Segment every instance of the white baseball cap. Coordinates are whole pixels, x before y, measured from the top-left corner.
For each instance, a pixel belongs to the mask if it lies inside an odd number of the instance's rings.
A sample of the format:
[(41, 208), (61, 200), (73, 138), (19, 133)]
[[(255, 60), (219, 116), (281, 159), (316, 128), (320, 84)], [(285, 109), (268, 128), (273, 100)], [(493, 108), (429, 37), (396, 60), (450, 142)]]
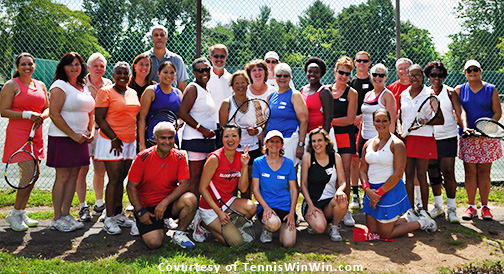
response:
[(481, 69), (481, 66), (479, 62), (475, 60), (470, 60), (466, 62), (464, 66), (464, 70), (468, 69), (469, 67), (474, 66)]
[(269, 59), (267, 58), (272, 58), (277, 60), (278, 62), (279, 58), (279, 55), (274, 51), (269, 51), (271, 52), (267, 52), (265, 55), (264, 60)]
[(269, 131), (266, 135), (265, 139), (265, 143), (270, 139), (274, 137), (279, 137), (282, 141), (283, 144), (284, 140), (283, 135), (280, 131), (276, 130), (273, 130)]

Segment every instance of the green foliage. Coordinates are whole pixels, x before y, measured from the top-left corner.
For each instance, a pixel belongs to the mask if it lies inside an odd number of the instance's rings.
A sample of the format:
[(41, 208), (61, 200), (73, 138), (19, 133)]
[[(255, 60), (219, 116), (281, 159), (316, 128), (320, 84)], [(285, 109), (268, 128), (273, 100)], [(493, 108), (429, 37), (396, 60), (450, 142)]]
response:
[(430, 34), (427, 30), (420, 29), (416, 27), (409, 21), (401, 23), (401, 56), (408, 58), (412, 60), (423, 67), (429, 63), (433, 61), (440, 60), (440, 54), (436, 50), (432, 41), (432, 38)]

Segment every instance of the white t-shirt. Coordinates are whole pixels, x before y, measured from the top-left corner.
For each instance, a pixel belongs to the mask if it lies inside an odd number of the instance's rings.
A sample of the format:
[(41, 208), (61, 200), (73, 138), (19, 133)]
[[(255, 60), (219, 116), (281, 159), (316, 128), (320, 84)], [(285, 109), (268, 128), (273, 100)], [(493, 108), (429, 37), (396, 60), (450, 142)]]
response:
[[(95, 108), (95, 101), (86, 85), (83, 88), (83, 92), (77, 89), (69, 83), (62, 80), (56, 80), (50, 87), (50, 93), (55, 88), (59, 88), (65, 92), (66, 98), (60, 113), (63, 118), (68, 125), (75, 133), (82, 134), (86, 134), (88, 128), (89, 118), (89, 113)], [(52, 123), (50, 123), (48, 136), (59, 137), (67, 137), (67, 135)]]
[(211, 95), (217, 108), (217, 113), (219, 110), (223, 100), (233, 95), (233, 89), (228, 85), (232, 75), (224, 68), (224, 74), (220, 77), (213, 72), (213, 67), (210, 72), (210, 78), (207, 84), (207, 89)]

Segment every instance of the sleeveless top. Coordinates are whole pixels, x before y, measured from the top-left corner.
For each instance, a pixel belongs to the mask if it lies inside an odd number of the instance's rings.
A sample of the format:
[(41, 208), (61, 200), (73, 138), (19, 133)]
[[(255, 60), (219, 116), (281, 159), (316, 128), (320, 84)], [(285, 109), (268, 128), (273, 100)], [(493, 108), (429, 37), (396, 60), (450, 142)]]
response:
[(266, 101), (268, 100), (268, 96), (274, 92), (278, 90), (278, 88), (274, 86), (268, 85), (267, 86), (267, 90), (261, 95), (254, 95), (250, 89), (250, 84), (247, 88), (246, 94), (249, 99), (258, 98), (258, 99), (262, 99)]
[(142, 86), (138, 85), (133, 79), (132, 84), (129, 85), (129, 87), (133, 89), (137, 92), (138, 99), (141, 103), (141, 97), (146, 88), (150, 85), (152, 85), (156, 83), (150, 80), (144, 85)]
[(172, 92), (166, 95), (160, 88), (159, 84), (156, 84), (154, 90), (154, 99), (151, 104), (147, 117), (148, 120), (156, 111), (162, 110), (169, 110), (177, 114), (179, 113), (180, 103), (181, 105), (181, 100), (180, 91), (176, 88), (172, 88)]
[[(19, 91), (13, 98), (11, 110), (18, 111), (31, 111), (39, 113), (42, 113), (46, 104), (46, 98), (45, 93), (39, 81), (34, 79), (35, 88), (33, 89), (27, 86), (17, 77), (12, 79), (17, 84)], [(27, 140), (32, 127), (33, 123), (30, 119), (9, 119), (9, 120), (6, 130), (6, 135), (2, 162), (6, 163), (11, 155), (21, 147)], [(33, 152), (37, 160), (41, 160), (44, 159), (44, 149), (42, 131), (42, 124), (35, 132), (33, 143)]]
[[(194, 103), (192, 108), (189, 113), (194, 119), (198, 123), (202, 126), (208, 129), (215, 130), (217, 126), (216, 122), (218, 118), (218, 113), (217, 108), (212, 97), (208, 91), (195, 82), (192, 82), (186, 87), (195, 86), (197, 90), (197, 97)], [(184, 140), (201, 139), (205, 139), (202, 133), (190, 126), (186, 126), (183, 131), (182, 138)], [(215, 140), (215, 137), (211, 138)]]
[(434, 136), (436, 140), (441, 140), (456, 137), (457, 135), (457, 124), (456, 119), (453, 113), (453, 105), (448, 94), (447, 86), (444, 84), (442, 89), (438, 96), (440, 103), (440, 108), (442, 112), (444, 119), (444, 125), (437, 125), (433, 126), (434, 128)]
[(303, 98), (307, 105), (308, 111), (308, 118), (309, 116), (308, 122), (307, 133), (314, 129), (319, 127), (323, 127), (324, 121), (323, 110), (321, 101), (320, 97), (320, 93), (322, 89), (327, 88), (327, 86), (322, 85), (314, 94), (308, 95), (304, 92), (304, 88), (301, 89), (301, 94)]
[(308, 189), (310, 197), (313, 202), (320, 201), (326, 199), (332, 198), (336, 192), (336, 187), (337, 175), (335, 161), (335, 154), (329, 154), (329, 163), (325, 166), (321, 166), (316, 159), (314, 152), (311, 155), (311, 164), (308, 170)]
[[(236, 150), (233, 161), (231, 164), (226, 157), (224, 152), (224, 148), (221, 148), (209, 154), (208, 159), (211, 155), (215, 155), (218, 159), (218, 166), (213, 176), (211, 181), (214, 185), (220, 195), (222, 199), (225, 203), (233, 197), (233, 192), (236, 188), (240, 179), (241, 175), (241, 167), (242, 169), (241, 156), (243, 154), (237, 151)], [(200, 199), (199, 207), (206, 209), (212, 209), (207, 203), (204, 198)], [(219, 203), (209, 186), (208, 189), (214, 202), (218, 205)]]
[[(338, 98), (333, 98), (333, 106), (334, 104), (333, 113), (333, 118), (335, 118), (346, 117), (348, 113), (348, 106), (349, 104), (348, 99), (348, 95), (350, 88), (351, 87), (347, 85), (343, 94)], [(345, 126), (333, 126), (335, 134), (336, 133), (342, 133), (353, 132), (353, 128), (354, 128), (353, 124)]]
[[(495, 87), (496, 86), (487, 82), (479, 92), (475, 93), (469, 87), (468, 83), (464, 83), (460, 88), (460, 97), (462, 105), (466, 111), (468, 127), (470, 128), (474, 128), (474, 124), (477, 119), (484, 117), (491, 118), (494, 113), (492, 109), (492, 97)], [(459, 134), (462, 134), (461, 130), (459, 127)]]
[(271, 115), (267, 125), (266, 132), (273, 130), (277, 130), (281, 132), (284, 138), (290, 138), (293, 133), (297, 131), (299, 124), (294, 107), (291, 101), (293, 91), (294, 90), (290, 89), (280, 94), (277, 90), (270, 95), (268, 103), (271, 109)]
[[(259, 148), (259, 140), (257, 135), (250, 136), (246, 129), (242, 129), (241, 134), (241, 139), (240, 143), (241, 147), (237, 148), (238, 151), (243, 152), (245, 145), (250, 145), (250, 151), (255, 150)], [(256, 120), (255, 108), (253, 104), (249, 103), (248, 108), (245, 113), (240, 110), (238, 111), (240, 116), (250, 122), (251, 127), (255, 124)], [(230, 103), (229, 106), (229, 117), (234, 114), (238, 107), (233, 95), (228, 98)]]
[(386, 107), (382, 103), (382, 98), (385, 93), (386, 89), (385, 87), (378, 96), (378, 97), (371, 101), (370, 99), (368, 102), (368, 99), (371, 94), (366, 98), (364, 99), (362, 107), (361, 107), (363, 115), (362, 122), (362, 128), (361, 135), (363, 139), (368, 140), (378, 135), (378, 133), (373, 123), (373, 114), (376, 110), (381, 108), (385, 109)]
[[(369, 166), (368, 169), (368, 180), (370, 184), (380, 184), (385, 182), (393, 173), (393, 164), (394, 156), (391, 150), (392, 138), (398, 138), (392, 135), (384, 146), (384, 147), (377, 151), (373, 151), (372, 145), (367, 146), (365, 159)], [(377, 136), (373, 138), (378, 138)]]

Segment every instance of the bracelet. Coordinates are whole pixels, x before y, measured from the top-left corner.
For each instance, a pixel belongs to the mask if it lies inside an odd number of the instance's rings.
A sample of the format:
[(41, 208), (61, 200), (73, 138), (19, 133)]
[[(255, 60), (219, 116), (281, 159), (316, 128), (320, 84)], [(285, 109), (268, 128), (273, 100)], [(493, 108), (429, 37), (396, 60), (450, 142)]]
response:
[(31, 119), (33, 112), (31, 111), (22, 111), (22, 118), (25, 119)]
[(202, 126), (200, 125), (202, 124), (198, 123), (195, 128), (196, 130), (200, 130), (198, 129)]
[(115, 138), (111, 139), (111, 142), (113, 142), (117, 140), (118, 139), (117, 135)]
[(370, 187), (370, 186), (369, 182), (365, 182), (361, 184), (363, 185), (362, 186), (363, 190), (365, 190), (365, 189)]
[(144, 215), (147, 211), (143, 206), (142, 208), (137, 211), (135, 211), (135, 215), (139, 218)]
[(377, 194), (381, 196), (382, 196), (386, 193), (382, 188), (381, 186), (380, 188), (378, 188)]

